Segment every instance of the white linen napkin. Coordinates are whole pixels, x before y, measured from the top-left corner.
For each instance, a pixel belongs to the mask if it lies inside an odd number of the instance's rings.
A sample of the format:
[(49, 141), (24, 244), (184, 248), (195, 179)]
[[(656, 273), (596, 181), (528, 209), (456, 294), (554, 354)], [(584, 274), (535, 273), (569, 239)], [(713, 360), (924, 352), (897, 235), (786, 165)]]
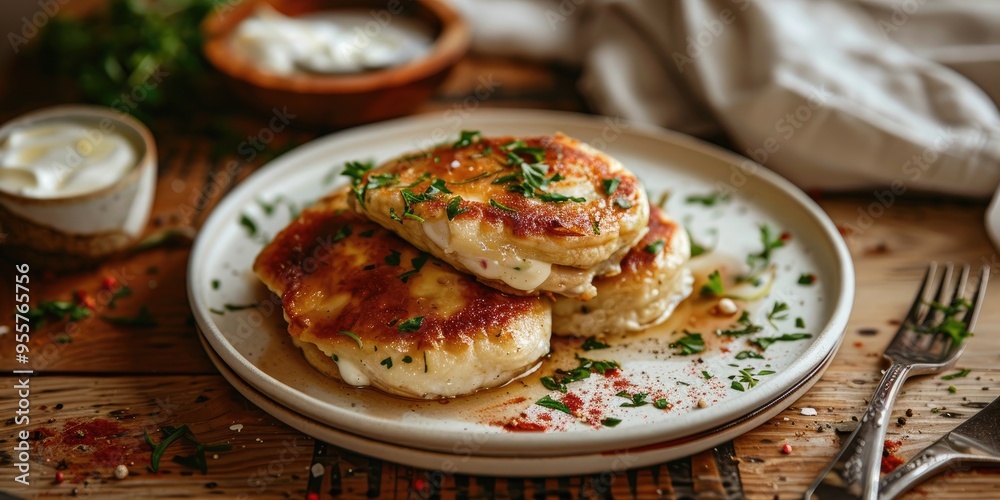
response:
[[(468, 13), (476, 35), (476, 51), (582, 63), (580, 89), (597, 112), (702, 136), (726, 133), (738, 151), (778, 172), (805, 189), (863, 189), (875, 192), (894, 191), (895, 198), (916, 190), (985, 198), (1000, 186), (1000, 114), (995, 103), (1000, 99), (1000, 3), (973, 0), (576, 0), (453, 0)], [(1000, 236), (1000, 205), (996, 221), (989, 234)]]

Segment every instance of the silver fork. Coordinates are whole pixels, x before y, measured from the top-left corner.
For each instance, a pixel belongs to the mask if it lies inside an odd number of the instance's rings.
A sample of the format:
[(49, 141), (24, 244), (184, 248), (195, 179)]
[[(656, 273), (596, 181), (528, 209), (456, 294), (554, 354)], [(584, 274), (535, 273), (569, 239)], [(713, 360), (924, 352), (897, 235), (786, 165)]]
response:
[[(805, 498), (853, 498), (876, 499), (878, 492), (878, 485), (883, 443), (893, 404), (905, 380), (911, 375), (934, 374), (951, 368), (964, 350), (966, 342), (955, 343), (950, 335), (938, 332), (933, 334), (923, 333), (919, 329), (928, 329), (938, 325), (945, 319), (942, 310), (930, 306), (932, 300), (938, 304), (951, 304), (963, 297), (969, 275), (969, 265), (963, 265), (956, 286), (953, 282), (954, 267), (950, 262), (946, 265), (934, 296), (929, 300), (925, 297), (929, 285), (937, 279), (938, 265), (931, 263), (909, 312), (883, 356), (891, 362), (880, 382), (860, 422), (832, 463), (820, 474), (805, 494)], [(982, 298), (990, 269), (984, 265), (977, 289), (963, 319), (967, 331), (972, 331), (982, 305)]]

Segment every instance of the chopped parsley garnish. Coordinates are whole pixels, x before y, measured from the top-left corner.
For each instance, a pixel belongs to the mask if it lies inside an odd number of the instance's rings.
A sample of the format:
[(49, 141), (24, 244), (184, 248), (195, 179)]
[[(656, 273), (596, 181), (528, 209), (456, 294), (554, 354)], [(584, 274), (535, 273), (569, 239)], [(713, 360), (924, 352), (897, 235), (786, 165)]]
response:
[(218, 290), (220, 287), (220, 280), (216, 279), (215, 279), (211, 281), (211, 285), (213, 290)]
[(370, 229), (357, 234), (361, 237), (368, 238), (369, 238), (373, 236), (375, 232), (375, 229)]
[(401, 261), (400, 259), (401, 255), (398, 251), (394, 250), (390, 250), (391, 254), (384, 259), (385, 263), (392, 266), (399, 266)]
[(816, 280), (815, 275), (810, 273), (804, 273), (799, 276), (797, 283), (805, 286), (812, 285)]
[(721, 276), (719, 270), (714, 270), (708, 277), (708, 281), (700, 288), (700, 294), (706, 296), (711, 296), (720, 297), (724, 296), (725, 292)]
[(967, 330), (967, 325), (956, 318), (971, 307), (971, 303), (965, 299), (960, 298), (953, 301), (950, 305), (946, 306), (936, 302), (931, 302), (930, 307), (934, 310), (939, 311), (944, 314), (941, 322), (933, 326), (928, 327), (922, 326), (914, 326), (915, 330), (922, 333), (944, 333), (951, 337), (956, 344), (963, 342), (965, 338), (969, 337), (973, 334)]
[(413, 205), (428, 201), (435, 199), (435, 195), (426, 192), (421, 194), (415, 194), (409, 189), (404, 188), (400, 191), (404, 204), (404, 209), (402, 217), (424, 222), (425, 220), (413, 212)]
[(159, 471), (159, 463), (167, 447), (172, 443), (188, 432), (188, 426), (183, 425), (168, 434), (164, 428), (163, 430), (166, 436), (159, 444), (154, 443), (148, 433), (144, 430), (144, 437), (145, 441), (152, 449), (150, 464), (150, 469), (155, 473)]
[(393, 365), (391, 357), (387, 357), (380, 362), (380, 366), (381, 365), (386, 367), (386, 369), (391, 369)]
[(796, 341), (811, 338), (813, 334), (805, 333), (794, 333), (790, 334), (786, 334), (776, 337), (764, 337), (753, 340), (749, 343), (758, 347), (762, 350), (766, 350), (771, 345), (776, 342), (783, 341)]
[(212, 308), (210, 308), (209, 311), (214, 314), (220, 315), (224, 315), (225, 313), (225, 311), (220, 309)]
[[(108, 309), (115, 309), (117, 304), (117, 299), (128, 297), (133, 295), (132, 291), (130, 287), (123, 285), (118, 288), (114, 291), (110, 300), (108, 303)], [(213, 289), (219, 289), (219, 280), (213, 280), (212, 285)]]
[(424, 172), (414, 181), (409, 184), (402, 186), (402, 188), (411, 189), (431, 178), (431, 174), (428, 172)]
[(754, 351), (745, 350), (738, 353), (735, 357), (737, 360), (752, 359), (764, 359), (764, 356)]
[(751, 254), (747, 256), (746, 261), (752, 270), (749, 275), (740, 279), (740, 281), (746, 281), (757, 282), (757, 276), (765, 270), (770, 263), (771, 255), (774, 250), (784, 246), (784, 242), (779, 235), (775, 235), (768, 224), (764, 224), (760, 226), (760, 237), (763, 248), (760, 252)]
[(536, 405), (551, 409), (556, 410), (563, 412), (567, 414), (572, 414), (570, 408), (564, 404), (548, 395), (546, 395), (540, 399), (535, 402)]
[(704, 341), (701, 334), (690, 332), (685, 330), (682, 338), (669, 344), (669, 347), (678, 349), (677, 354), (684, 355), (689, 355), (698, 353), (704, 351), (705, 347)]
[(732, 381), (731, 388), (742, 392), (747, 389), (755, 387), (759, 383), (759, 379), (756, 377), (771, 375), (775, 373), (773, 370), (761, 370), (755, 374), (753, 368), (749, 367), (744, 369), (739, 369), (739, 375), (733, 375), (729, 377)]
[(128, 317), (118, 316), (109, 316), (101, 315), (100, 318), (109, 323), (122, 326), (133, 327), (154, 327), (158, 325), (157, 321), (155, 319), (150, 313), (147, 307), (143, 306), (137, 315)]
[(347, 336), (355, 341), (359, 349), (364, 347), (361, 339), (357, 335), (352, 332), (348, 331), (339, 331), (338, 333), (341, 335)]
[(421, 328), (424, 316), (419, 316), (412, 318), (408, 319), (399, 323), (397, 327), (398, 331), (405, 333), (410, 333), (417, 332)]
[(409, 278), (419, 273), (422, 268), (429, 258), (430, 257), (429, 253), (421, 252), (418, 256), (410, 260), (412, 265), (415, 268), (398, 276), (405, 284)]
[(596, 340), (594, 336), (586, 338), (582, 345), (582, 349), (585, 351), (596, 350), (601, 349), (605, 349), (610, 347), (609, 345), (602, 342)]
[(593, 232), (596, 236), (601, 234), (600, 225), (600, 220), (596, 218), (592, 221)]
[(958, 372), (951, 374), (942, 376), (941, 379), (944, 380), (953, 380), (953, 379), (966, 377), (971, 371), (971, 369), (963, 369)]
[(569, 201), (580, 203), (587, 201), (582, 197), (567, 196), (559, 193), (555, 193), (543, 192), (535, 195), (542, 201), (547, 202), (559, 203)]
[(612, 178), (610, 179), (603, 179), (602, 184), (606, 195), (610, 196), (616, 191), (620, 184), (620, 179), (616, 178)]
[(778, 301), (774, 304), (771, 311), (767, 317), (769, 323), (776, 328), (778, 328), (774, 321), (777, 320), (783, 320), (788, 318), (788, 314), (781, 314), (788, 311), (789, 307), (787, 303)]
[(645, 400), (649, 395), (645, 393), (640, 393), (630, 394), (626, 391), (621, 391), (615, 395), (626, 399), (630, 399), (630, 402), (620, 404), (619, 407), (639, 407), (644, 406), (649, 404), (649, 402)]
[(647, 253), (655, 255), (661, 252), (665, 245), (665, 239), (658, 239), (652, 243), (645, 246), (644, 249)]
[(515, 213), (517, 212), (516, 210), (506, 206), (498, 202), (492, 198), (489, 201), (490, 205), (504, 211)]
[(618, 197), (615, 199), (615, 203), (619, 208), (626, 209), (631, 209), (632, 205), (631, 201), (624, 197)]
[(950, 385), (947, 389), (949, 393), (957, 393), (958, 390), (956, 386), (952, 385)]
[(690, 254), (691, 258), (697, 257), (703, 254), (707, 251), (705, 247), (695, 241), (689, 230), (686, 227), (685, 229), (687, 233), (690, 245)]
[(365, 197), (368, 187), (367, 183), (362, 185), (363, 178), (366, 173), (374, 167), (373, 162), (347, 161), (341, 174), (351, 178), (351, 182), (352, 190), (357, 198), (361, 206), (365, 208)]
[(567, 392), (567, 384), (588, 378), (593, 373), (605, 374), (608, 370), (620, 368), (620, 366), (617, 362), (608, 360), (591, 360), (577, 356), (578, 362), (578, 366), (570, 370), (556, 369), (556, 376), (541, 377), (540, 382), (548, 389), (553, 390), (557, 390), (564, 393)]
[(614, 427), (621, 423), (621, 419), (614, 418), (612, 417), (608, 417), (601, 420), (601, 424), (606, 427)]
[(463, 200), (460, 196), (456, 196), (450, 200), (446, 207), (447, 216), (449, 220), (453, 220), (457, 216), (462, 213), (468, 211), (468, 208), (460, 207)]
[(390, 219), (402, 223), (402, 220), (397, 214), (394, 207), (390, 207), (388, 212)]
[(728, 202), (730, 199), (730, 195), (719, 192), (715, 192), (708, 195), (690, 195), (685, 198), (685, 202), (688, 204), (700, 204), (706, 206), (714, 206), (719, 202)]
[(252, 302), (247, 304), (232, 304), (228, 303), (224, 304), (224, 308), (228, 311), (238, 311), (255, 308), (261, 304), (258, 302)]
[(702, 373), (703, 378), (707, 380), (713, 378), (713, 377), (714, 376), (707, 371), (704, 370), (700, 373)]
[(402, 358), (402, 361), (407, 364), (412, 363), (413, 360), (411, 356), (407, 355)]
[(452, 192), (447, 188), (446, 183), (443, 179), (437, 178), (432, 181), (429, 187), (425, 190), (425, 194), (430, 195), (434, 195), (439, 193), (452, 194)]
[[(762, 326), (753, 324), (750, 319), (748, 312), (744, 310), (738, 320), (738, 324), (731, 328), (724, 330), (720, 329), (716, 331), (716, 335), (733, 337), (747, 335), (756, 333), (762, 330)], [(736, 326), (742, 325), (742, 328), (737, 329)]]
[(453, 149), (457, 149), (461, 148), (466, 147), (481, 139), (481, 135), (479, 131), (465, 130), (460, 132), (459, 138), (453, 145)]
[(667, 399), (663, 398), (658, 398), (660, 399), (656, 399), (653, 403), (654, 407), (658, 409), (666, 409), (671, 406)]
[(198, 442), (186, 424), (180, 427), (165, 426), (161, 429), (165, 437), (161, 443), (155, 444), (147, 432), (143, 432), (145, 441), (152, 449), (150, 469), (154, 472), (158, 472), (159, 463), (167, 448), (175, 441), (182, 438), (190, 444), (195, 446), (196, 450), (192, 456), (174, 456), (173, 461), (183, 466), (199, 470), (204, 474), (207, 474), (207, 464), (206, 453), (217, 453), (231, 450), (232, 446), (228, 443), (205, 444)]
[(333, 239), (334, 242), (338, 242), (348, 237), (352, 234), (352, 228), (348, 225), (344, 225), (346, 226), (341, 227), (334, 236)]
[(797, 317), (795, 321), (795, 324), (796, 328), (805, 328), (805, 323), (802, 317)]
[[(547, 178), (551, 166), (544, 163), (545, 151), (540, 147), (529, 147), (522, 141), (516, 141), (504, 146), (508, 162), (508, 166), (517, 168), (514, 172), (494, 179), (493, 184), (508, 185), (508, 191), (517, 192), (528, 198), (535, 197), (544, 202), (560, 203), (569, 201), (578, 202), (585, 202), (586, 198), (569, 196), (556, 193), (552, 193), (545, 190), (550, 183), (564, 180), (563, 176), (557, 173)], [(530, 156), (533, 161), (529, 162), (524, 160), (523, 156)]]
[(241, 226), (245, 228), (249, 237), (253, 238), (258, 235), (258, 230), (256, 222), (247, 215), (242, 213), (239, 221)]
[(34, 308), (30, 309), (26, 315), (30, 324), (37, 328), (43, 325), (46, 318), (51, 316), (61, 320), (68, 315), (70, 321), (77, 321), (91, 316), (90, 308), (70, 302), (62, 301), (47, 301), (41, 302)]

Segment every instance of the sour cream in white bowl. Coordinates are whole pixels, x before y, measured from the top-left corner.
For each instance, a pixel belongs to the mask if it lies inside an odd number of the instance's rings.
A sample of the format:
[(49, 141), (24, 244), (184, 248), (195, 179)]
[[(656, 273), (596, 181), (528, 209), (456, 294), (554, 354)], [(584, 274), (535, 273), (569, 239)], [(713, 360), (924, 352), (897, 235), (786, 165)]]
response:
[(90, 266), (130, 246), (140, 235), (146, 225), (152, 204), (156, 177), (156, 150), (152, 136), (146, 127), (134, 119), (114, 109), (96, 106), (66, 105), (42, 109), (20, 116), (0, 127), (0, 250), (10, 258), (55, 270), (73, 269)]

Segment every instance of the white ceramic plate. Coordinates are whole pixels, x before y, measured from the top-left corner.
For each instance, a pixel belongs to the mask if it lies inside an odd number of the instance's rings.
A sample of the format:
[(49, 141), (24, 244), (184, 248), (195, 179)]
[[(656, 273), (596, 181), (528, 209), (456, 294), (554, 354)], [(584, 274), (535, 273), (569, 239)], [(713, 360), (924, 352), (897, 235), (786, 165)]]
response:
[[(460, 120), (448, 113), (419, 116), (353, 129), (318, 139), (270, 163), (237, 187), (213, 212), (196, 240), (189, 266), (189, 295), (196, 320), (216, 353), (238, 375), (279, 405), (336, 429), (409, 448), (479, 456), (543, 457), (588, 454), (682, 440), (725, 426), (763, 408), (782, 409), (793, 401), (782, 397), (814, 376), (840, 343), (853, 300), (854, 282), (850, 257), (833, 224), (809, 198), (782, 178), (736, 155), (674, 133), (575, 114), (534, 111), (483, 111)], [(767, 337), (790, 332), (810, 332), (811, 339), (775, 343), (764, 352), (765, 359), (735, 359), (748, 346), (742, 337), (729, 343), (715, 341), (714, 328), (722, 325), (703, 319), (686, 324), (687, 316), (707, 305), (690, 300), (668, 324), (638, 335), (608, 341), (612, 348), (583, 352), (577, 342), (553, 341), (553, 356), (532, 376), (474, 396), (442, 402), (403, 401), (371, 390), (346, 387), (315, 372), (289, 343), (280, 308), (250, 270), (264, 235), (274, 235), (291, 220), (284, 207), (268, 212), (259, 204), (281, 198), (304, 202), (316, 199), (344, 181), (337, 174), (345, 161), (360, 159), (382, 160), (456, 137), (461, 129), (476, 129), (487, 135), (537, 135), (560, 131), (584, 140), (618, 158), (643, 180), (652, 200), (669, 191), (668, 211), (685, 222), (697, 240), (717, 248), (692, 262), (701, 275), (718, 268), (731, 275), (742, 273), (744, 256), (762, 250), (758, 227), (763, 224), (791, 236), (785, 247), (772, 252), (778, 275), (769, 297), (748, 305), (754, 323), (766, 327), (757, 336)], [(566, 398), (541, 386), (537, 377), (575, 366), (573, 354), (622, 362), (621, 383), (598, 375), (572, 385), (571, 392), (582, 399), (581, 419), (532, 404), (543, 395)], [(696, 356), (679, 356), (669, 345), (683, 328), (702, 329), (708, 348)], [(669, 409), (619, 407), (626, 400), (614, 395), (623, 385), (630, 392), (645, 392), (669, 402)], [(756, 378), (757, 386), (737, 392), (729, 379), (745, 367), (776, 372)], [(732, 193), (729, 200), (710, 206), (686, 202), (689, 195), (707, 195), (721, 190)], [(511, 432), (502, 426), (520, 415), (520, 420), (546, 427), (546, 432)], [(769, 325), (766, 315), (779, 300), (792, 306), (786, 318)], [(259, 308), (220, 313), (226, 304), (244, 304), (262, 301)], [(801, 273), (813, 273), (818, 279), (811, 287), (796, 284)], [(253, 237), (240, 221), (245, 216), (254, 221), (259, 233)], [(622, 420), (614, 429), (599, 424), (605, 417)], [(795, 318), (803, 319), (806, 328), (794, 328)]]
[(834, 356), (833, 351), (817, 369), (789, 391), (763, 407), (721, 427), (678, 440), (652, 444), (636, 449), (616, 449), (598, 453), (548, 457), (499, 457), (475, 455), (464, 449), (449, 453), (436, 452), (404, 447), (366, 438), (342, 431), (302, 415), (281, 405), (252, 387), (231, 370), (208, 343), (201, 333), (199, 339), (213, 363), (228, 382), (249, 401), (284, 423), (312, 437), (354, 452), (421, 469), (457, 474), (523, 477), (543, 477), (599, 473), (607, 471), (616, 472), (657, 464), (691, 455), (722, 443), (746, 432), (774, 417), (791, 402), (805, 394), (820, 377)]

